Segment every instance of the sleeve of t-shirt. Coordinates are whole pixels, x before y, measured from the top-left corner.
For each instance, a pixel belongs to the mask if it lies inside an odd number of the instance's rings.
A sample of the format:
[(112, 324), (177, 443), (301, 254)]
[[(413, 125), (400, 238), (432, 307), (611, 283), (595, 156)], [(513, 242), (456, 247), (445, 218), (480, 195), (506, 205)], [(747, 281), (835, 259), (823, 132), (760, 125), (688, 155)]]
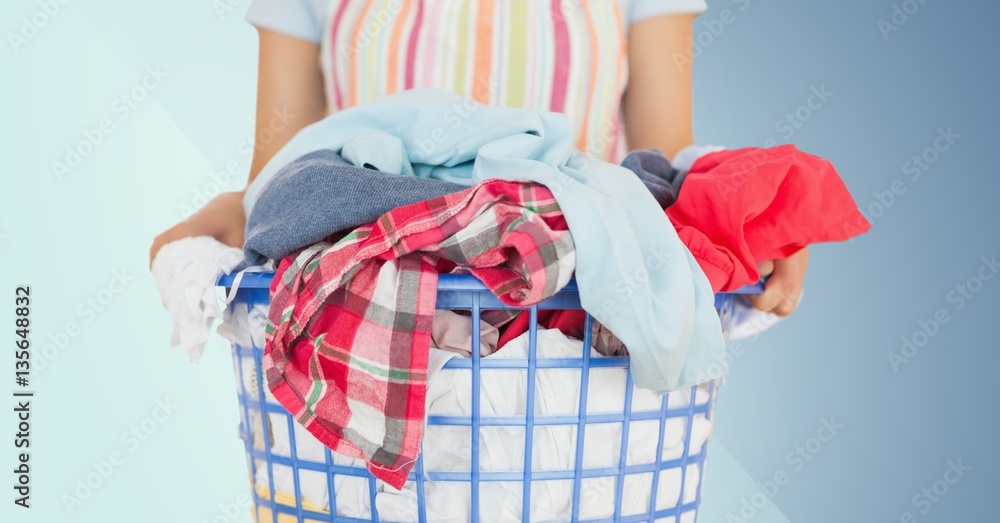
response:
[(663, 15), (682, 14), (695, 14), (703, 12), (708, 8), (705, 0), (632, 0), (629, 10), (628, 17), (629, 24), (645, 19)]
[(253, 0), (250, 5), (245, 15), (245, 20), (256, 27), (270, 30), (308, 41), (317, 43), (321, 42), (323, 32), (322, 27), (324, 10), (331, 0)]

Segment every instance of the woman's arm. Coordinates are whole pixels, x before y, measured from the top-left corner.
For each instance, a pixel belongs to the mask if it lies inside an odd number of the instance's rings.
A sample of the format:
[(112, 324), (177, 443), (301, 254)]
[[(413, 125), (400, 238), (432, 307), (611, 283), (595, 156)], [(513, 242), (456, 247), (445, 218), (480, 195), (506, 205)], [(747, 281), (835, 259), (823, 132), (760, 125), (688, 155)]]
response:
[[(325, 116), (326, 108), (321, 71), (319, 65), (319, 45), (265, 29), (259, 29), (259, 58), (254, 151), (249, 174), (248, 185), (257, 175), (270, 158), (299, 130)], [(163, 245), (185, 237), (208, 235), (232, 247), (242, 247), (246, 220), (243, 209), (242, 198), (244, 190), (221, 193), (189, 217), (158, 235), (150, 248), (150, 265)]]
[[(659, 148), (667, 157), (672, 157), (681, 149), (693, 143), (692, 114), (692, 58), (691, 51), (692, 25), (696, 15), (673, 15), (652, 18), (638, 22), (631, 27), (628, 40), (629, 83), (623, 103), (626, 137), (629, 149)], [(783, 316), (790, 314), (797, 306), (808, 261), (808, 249), (803, 249), (787, 259), (761, 262), (761, 273), (770, 275), (763, 293), (749, 298), (751, 304), (756, 308)]]
[(692, 83), (691, 50), (692, 25), (696, 15), (666, 15), (638, 21), (629, 28), (628, 45), (629, 79), (623, 102), (626, 139), (630, 150), (655, 147), (671, 158), (681, 149), (693, 143), (692, 118)]
[(249, 175), (248, 186), (271, 157), (293, 136), (304, 127), (323, 118), (327, 112), (322, 75), (319, 64), (320, 45), (264, 29), (259, 29), (259, 54), (254, 154)]

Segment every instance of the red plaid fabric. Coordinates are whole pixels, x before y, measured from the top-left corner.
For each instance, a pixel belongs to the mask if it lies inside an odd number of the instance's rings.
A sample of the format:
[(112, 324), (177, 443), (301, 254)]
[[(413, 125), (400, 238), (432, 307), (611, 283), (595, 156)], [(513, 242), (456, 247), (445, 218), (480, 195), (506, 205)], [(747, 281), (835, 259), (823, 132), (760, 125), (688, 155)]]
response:
[(484, 181), (461, 192), (392, 210), (371, 224), (356, 229), (335, 243), (321, 242), (281, 261), (272, 284), (268, 331), (263, 362), (269, 387), (279, 402), (318, 439), (337, 453), (366, 460), (373, 475), (400, 489), (419, 455), (424, 420), (427, 366), (439, 271), (453, 268), (476, 275), (504, 304), (528, 307), (554, 294), (568, 282), (575, 267), (575, 250), (563, 216), (549, 189), (530, 182)]

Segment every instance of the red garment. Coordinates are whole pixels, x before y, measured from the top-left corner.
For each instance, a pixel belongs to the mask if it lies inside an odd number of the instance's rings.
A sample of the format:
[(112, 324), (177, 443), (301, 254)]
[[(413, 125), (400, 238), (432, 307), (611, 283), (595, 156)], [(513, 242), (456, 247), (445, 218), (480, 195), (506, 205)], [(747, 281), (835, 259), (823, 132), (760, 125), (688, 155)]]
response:
[(317, 439), (339, 454), (366, 460), (373, 475), (398, 489), (402, 488), (420, 452), (425, 413), (427, 367), (439, 269), (457, 267), (479, 278), (503, 304), (528, 307), (550, 297), (570, 281), (572, 269), (559, 261), (575, 255), (564, 216), (548, 188), (529, 182), (487, 180), (463, 191), (396, 208), (370, 224), (359, 227), (335, 243), (320, 242), (282, 260), (271, 283), (271, 301), (263, 363), (269, 387), (277, 400)]
[[(711, 283), (714, 292), (728, 292), (760, 280), (755, 262), (786, 258), (809, 244), (830, 241), (843, 241), (868, 231), (871, 225), (860, 212), (838, 173), (828, 161), (802, 152), (791, 144), (767, 149), (749, 148), (712, 153), (696, 160), (684, 180), (677, 201), (665, 211), (681, 239), (692, 253)], [(538, 311), (539, 326), (559, 329), (566, 335), (583, 339), (584, 311)], [(525, 310), (501, 333), (498, 348), (527, 331), (530, 317)]]
[[(585, 323), (585, 310), (538, 310), (538, 326), (548, 329), (559, 329), (564, 335), (583, 340), (583, 330)], [(496, 349), (499, 350), (510, 341), (527, 332), (530, 322), (530, 311), (522, 311), (506, 326), (501, 328), (501, 332)]]
[(709, 279), (715, 292), (727, 292), (758, 281), (757, 261), (787, 258), (809, 244), (845, 240), (868, 231), (870, 227), (835, 169), (828, 161), (802, 152), (791, 144), (766, 149), (749, 148), (711, 153), (697, 160), (684, 180), (677, 201), (665, 211), (681, 239), (690, 250)]

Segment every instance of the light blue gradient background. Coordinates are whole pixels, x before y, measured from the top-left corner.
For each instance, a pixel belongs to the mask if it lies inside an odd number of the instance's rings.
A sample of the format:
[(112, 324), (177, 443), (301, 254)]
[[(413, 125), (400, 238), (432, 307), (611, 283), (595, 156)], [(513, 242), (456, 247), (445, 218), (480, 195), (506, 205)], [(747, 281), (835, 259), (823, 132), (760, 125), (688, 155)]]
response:
[[(752, 343), (736, 361), (720, 400), (700, 523), (736, 521), (742, 497), (749, 498), (777, 470), (791, 471), (785, 455), (817, 432), (821, 418), (832, 417), (845, 427), (774, 496), (773, 502), (749, 522), (898, 521), (907, 510), (920, 522), (993, 521), (998, 462), (994, 376), (1000, 359), (997, 337), (1000, 279), (990, 280), (964, 309), (956, 312), (945, 296), (979, 270), (981, 257), (1000, 254), (997, 73), (999, 6), (991, 2), (929, 0), (885, 42), (876, 24), (891, 15), (892, 1), (797, 2), (790, 0), (716, 0), (696, 24), (696, 34), (728, 7), (734, 20), (695, 59), (695, 111), (697, 141), (735, 147), (785, 139), (774, 123), (806, 102), (814, 85), (835, 93), (790, 138), (803, 149), (832, 160), (864, 209), (896, 179), (907, 189), (873, 224), (873, 232), (851, 243), (812, 248), (804, 302), (794, 317)], [(154, 235), (181, 218), (180, 205), (192, 205), (196, 192), (210, 188), (210, 173), (235, 160), (244, 173), (250, 162), (239, 146), (252, 134), (256, 51), (255, 32), (240, 19), (246, 0), (220, 16), (211, 0), (159, 2), (72, 1), (16, 53), (6, 37), (39, 8), (34, 1), (6, 2), (1, 9), (4, 123), (0, 135), (6, 165), (0, 218), (3, 318), (12, 318), (13, 285), (32, 284), (32, 337), (36, 352), (71, 321), (81, 323), (80, 333), (33, 377), (33, 509), (13, 508), (9, 486), (0, 498), (0, 520), (7, 522), (210, 522), (248, 489), (226, 343), (214, 338), (201, 365), (191, 366), (180, 349), (168, 349), (169, 322), (146, 270), (148, 244)], [(114, 120), (115, 131), (61, 183), (49, 165), (105, 116)], [(899, 373), (893, 373), (886, 356), (941, 307), (952, 319)], [(93, 466), (118, 449), (126, 461), (70, 515), (61, 500)], [(124, 120), (110, 108), (114, 98), (138, 84), (146, 67), (159, 65), (170, 76)], [(902, 164), (932, 144), (939, 127), (950, 127), (962, 137), (917, 181), (909, 181)], [(912, 505), (912, 496), (942, 477), (950, 459), (973, 467), (926, 515)], [(179, 406), (134, 452), (120, 436), (152, 412), (159, 397)], [(106, 286), (116, 269), (134, 277), (124, 291), (90, 321), (78, 309)], [(0, 401), (0, 471), (14, 467), (12, 408)], [(8, 394), (13, 357), (5, 351), (0, 392)], [(246, 510), (235, 521), (250, 521)]]

